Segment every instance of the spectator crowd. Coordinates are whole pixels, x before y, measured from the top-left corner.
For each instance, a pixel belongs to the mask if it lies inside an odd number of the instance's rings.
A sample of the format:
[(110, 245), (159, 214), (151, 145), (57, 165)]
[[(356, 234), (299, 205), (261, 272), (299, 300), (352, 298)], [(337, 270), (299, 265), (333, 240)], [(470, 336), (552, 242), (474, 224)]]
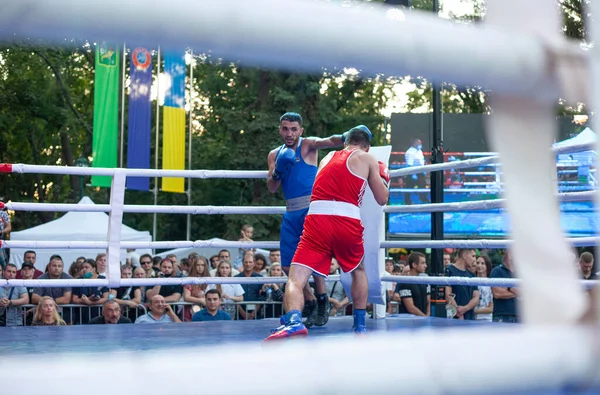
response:
[[(137, 286), (125, 286), (118, 288), (96, 287), (0, 287), (0, 326), (153, 323), (228, 320), (245, 320), (281, 317), (285, 284), (277, 281), (264, 284), (213, 284)], [(224, 248), (216, 255), (206, 258), (194, 252), (179, 261), (176, 255), (171, 254), (163, 258), (128, 250), (128, 257), (121, 269), (121, 278), (241, 277), (285, 277), (281, 266), (279, 250), (270, 250), (268, 257), (251, 249), (240, 251), (240, 258), (232, 262), (230, 252)], [(519, 322), (518, 303), (519, 292), (517, 288), (454, 285), (445, 287), (446, 315), (450, 319), (483, 320), (501, 322)], [(36, 251), (26, 251), (20, 268), (11, 262), (0, 267), (0, 279), (105, 279), (107, 262), (106, 254), (98, 254), (95, 258), (81, 257), (67, 267), (59, 255), (52, 255), (44, 271), (36, 269)], [(443, 259), (445, 275), (464, 277), (513, 278), (512, 255), (507, 251), (490, 259), (486, 252), (469, 249), (446, 251)], [(386, 282), (387, 310), (391, 315), (395, 313), (428, 316), (432, 314), (432, 288), (425, 284), (407, 284)], [(396, 262), (390, 258), (386, 260), (385, 271), (390, 275), (428, 276), (427, 255), (413, 251), (405, 260)], [(350, 301), (339, 281), (326, 282), (332, 316), (352, 314)], [(589, 252), (582, 252), (576, 262), (583, 279), (598, 279), (594, 266), (594, 256)], [(242, 230), (243, 240), (251, 240), (252, 228), (246, 225)], [(339, 274), (339, 264), (333, 258), (330, 268), (330, 275)]]

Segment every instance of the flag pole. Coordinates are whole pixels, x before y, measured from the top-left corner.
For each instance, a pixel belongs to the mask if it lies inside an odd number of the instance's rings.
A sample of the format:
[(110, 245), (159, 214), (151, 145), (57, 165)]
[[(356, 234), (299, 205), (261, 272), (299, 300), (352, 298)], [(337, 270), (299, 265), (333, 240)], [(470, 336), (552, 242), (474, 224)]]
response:
[(124, 145), (124, 128), (125, 106), (125, 89), (126, 67), (126, 44), (125, 41), (123, 45), (122, 60), (122, 83), (121, 106), (121, 114), (120, 137), (120, 144), (119, 163), (119, 167), (123, 169)]
[[(188, 128), (188, 169), (192, 171), (192, 124), (193, 102), (193, 74), (194, 64), (193, 51), (191, 51), (190, 76), (190, 89), (189, 93), (190, 101)], [(186, 240), (191, 240), (191, 214), (187, 214)], [(188, 188), (187, 192), (188, 198), (188, 206), (191, 206), (192, 202), (192, 178), (188, 178)]]
[[(156, 114), (155, 137), (155, 169), (158, 169), (159, 141), (159, 126), (160, 94), (160, 65), (161, 67), (160, 58), (160, 46), (157, 52), (157, 76), (156, 89), (157, 93), (156, 108)], [(156, 211), (153, 215), (153, 240), (157, 242), (157, 214)], [(155, 177), (154, 182), (154, 205), (156, 206), (158, 203), (158, 177)], [(155, 252), (153, 249), (153, 256)]]

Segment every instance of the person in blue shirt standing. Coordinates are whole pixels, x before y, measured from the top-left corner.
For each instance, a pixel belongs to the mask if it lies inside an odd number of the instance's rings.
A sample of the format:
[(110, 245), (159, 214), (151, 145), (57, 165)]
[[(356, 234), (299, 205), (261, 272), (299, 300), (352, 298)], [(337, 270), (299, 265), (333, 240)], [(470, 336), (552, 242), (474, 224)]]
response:
[[(517, 303), (518, 290), (513, 287), (492, 287), (493, 299), (493, 314), (492, 318), (493, 322), (499, 322), (518, 323)], [(503, 264), (492, 269), (490, 276), (490, 278), (513, 278), (512, 259), (510, 252), (507, 250), (504, 256)]]
[(224, 311), (220, 309), (221, 303), (221, 296), (220, 292), (216, 289), (211, 289), (206, 292), (205, 296), (206, 306), (205, 308), (195, 313), (192, 317), (192, 322), (205, 321), (232, 320), (230, 315)]
[[(281, 185), (286, 203), (286, 211), (283, 217), (280, 232), (281, 263), (285, 272), (289, 274), (289, 268), (302, 233), (305, 218), (307, 214), (318, 164), (318, 150), (337, 147), (343, 145), (342, 135), (334, 135), (327, 138), (303, 137), (302, 117), (298, 113), (288, 112), (281, 116), (279, 132), (284, 144), (272, 150), (268, 155), (268, 166), (269, 170), (267, 182), (268, 189), (272, 193), (276, 193)], [(306, 303), (307, 319), (305, 323), (307, 328), (313, 325), (322, 326), (327, 323), (330, 309), (324, 278), (314, 276), (317, 298), (312, 292), (308, 283), (304, 290), (304, 296)]]
[[(450, 304), (456, 307), (456, 319), (475, 320), (474, 309), (478, 306), (479, 300), (479, 292), (477, 286), (456, 285), (446, 286), (446, 293)], [(454, 265), (450, 265), (446, 268), (445, 275), (449, 277), (466, 277), (468, 278), (475, 277), (468, 269), (476, 262), (476, 253), (474, 249), (457, 249), (457, 257)]]

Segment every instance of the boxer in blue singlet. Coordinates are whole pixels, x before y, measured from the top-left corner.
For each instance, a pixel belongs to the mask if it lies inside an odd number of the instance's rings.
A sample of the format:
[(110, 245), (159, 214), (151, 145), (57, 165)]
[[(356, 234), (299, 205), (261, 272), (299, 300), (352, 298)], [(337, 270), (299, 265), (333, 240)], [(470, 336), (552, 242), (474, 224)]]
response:
[[(286, 212), (283, 217), (280, 234), (280, 241), (281, 261), (284, 271), (288, 274), (290, 265), (302, 233), (304, 221), (307, 214), (314, 181), (317, 171), (319, 149), (339, 147), (343, 145), (342, 135), (334, 135), (327, 138), (303, 137), (302, 119), (300, 115), (289, 111), (281, 116), (279, 132), (283, 140), (284, 144), (272, 150), (268, 156), (269, 173), (267, 183), (270, 193), (276, 193), (281, 185), (286, 203)], [(324, 278), (314, 275), (316, 294), (316, 298), (307, 284), (304, 290), (305, 303), (308, 316), (304, 324), (308, 327), (313, 325), (322, 326), (327, 323), (330, 309)]]

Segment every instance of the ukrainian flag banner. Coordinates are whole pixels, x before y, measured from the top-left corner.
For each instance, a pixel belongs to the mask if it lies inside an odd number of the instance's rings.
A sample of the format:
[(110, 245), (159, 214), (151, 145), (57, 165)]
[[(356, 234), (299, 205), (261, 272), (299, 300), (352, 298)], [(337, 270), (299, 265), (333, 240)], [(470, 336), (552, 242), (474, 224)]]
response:
[[(186, 67), (184, 53), (166, 53), (165, 58), (164, 71), (169, 89), (165, 94), (165, 100), (163, 110), (163, 139), (162, 162), (162, 169), (170, 169), (181, 170), (185, 169), (185, 87)], [(184, 178), (163, 178), (162, 185), (162, 191), (184, 193)]]
[[(119, 83), (119, 53), (116, 44), (100, 44), (96, 47), (95, 62), (94, 95), (93, 138), (92, 154), (93, 158), (92, 167), (100, 167), (113, 168), (117, 167), (118, 135)], [(112, 176), (92, 176), (91, 180), (92, 186), (111, 187)]]

